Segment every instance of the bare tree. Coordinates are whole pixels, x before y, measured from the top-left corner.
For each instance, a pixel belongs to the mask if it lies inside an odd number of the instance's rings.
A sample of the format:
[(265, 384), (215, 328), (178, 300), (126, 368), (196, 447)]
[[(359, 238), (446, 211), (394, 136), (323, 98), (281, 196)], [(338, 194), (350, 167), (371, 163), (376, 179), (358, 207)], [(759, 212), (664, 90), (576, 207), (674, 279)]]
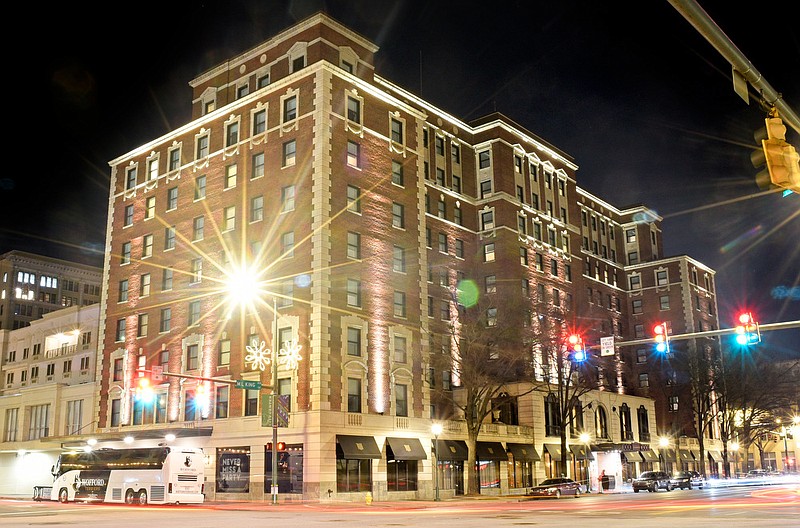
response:
[(532, 337), (529, 305), (521, 295), (517, 298), (500, 298), (494, 295), (488, 295), (468, 307), (454, 299), (457, 309), (448, 326), (436, 337), (439, 341), (431, 354), (431, 365), (436, 373), (451, 372), (452, 387), (439, 383), (431, 383), (432, 399), (440, 409), (446, 408), (463, 417), (466, 424), (469, 453), (467, 462), (468, 494), (479, 493), (476, 460), (477, 440), (483, 424), (491, 419), (493, 413), (508, 403), (511, 398), (520, 396), (519, 391), (510, 397), (509, 384), (531, 380), (531, 343)]
[(573, 313), (558, 306), (550, 306), (540, 303), (534, 326), (537, 339), (534, 349), (534, 360), (536, 367), (536, 389), (546, 393), (545, 402), (546, 427), (550, 428), (545, 434), (560, 437), (562, 462), (565, 466), (568, 457), (567, 440), (567, 430), (575, 424), (576, 417), (582, 412), (579, 398), (597, 387), (587, 371), (594, 362), (592, 357), (576, 355), (569, 337), (576, 335), (581, 336), (582, 332), (575, 324)]

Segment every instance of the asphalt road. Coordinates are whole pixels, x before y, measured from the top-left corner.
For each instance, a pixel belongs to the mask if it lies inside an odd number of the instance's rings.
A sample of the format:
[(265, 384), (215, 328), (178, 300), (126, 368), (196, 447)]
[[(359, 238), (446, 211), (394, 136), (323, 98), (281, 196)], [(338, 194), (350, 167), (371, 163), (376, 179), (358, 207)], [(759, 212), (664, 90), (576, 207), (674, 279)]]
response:
[(785, 527), (800, 526), (800, 485), (794, 485), (644, 493), (591, 494), (578, 498), (522, 500), (518, 498), (482, 498), (435, 502), (423, 501), (323, 504), (208, 503), (200, 506), (132, 506), (89, 504), (64, 504), (23, 500), (0, 500), (0, 526), (31, 527), (67, 527), (162, 528), (185, 527), (197, 528), (290, 527), (306, 528), (357, 527), (495, 528), (529, 526), (582, 528), (587, 527), (640, 528), (683, 526), (694, 528), (713, 527)]

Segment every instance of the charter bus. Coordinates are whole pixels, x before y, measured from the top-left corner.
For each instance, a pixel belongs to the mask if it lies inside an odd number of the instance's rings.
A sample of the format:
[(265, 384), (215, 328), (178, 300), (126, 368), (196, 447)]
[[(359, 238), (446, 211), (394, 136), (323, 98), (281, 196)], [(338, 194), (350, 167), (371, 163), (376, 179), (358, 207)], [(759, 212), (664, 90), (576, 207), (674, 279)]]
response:
[(52, 469), (54, 480), (49, 499), (62, 502), (77, 501), (87, 501), (134, 504), (181, 504), (204, 503), (204, 453), (200, 448), (156, 447), (154, 448), (100, 449), (87, 452), (65, 453), (60, 456)]

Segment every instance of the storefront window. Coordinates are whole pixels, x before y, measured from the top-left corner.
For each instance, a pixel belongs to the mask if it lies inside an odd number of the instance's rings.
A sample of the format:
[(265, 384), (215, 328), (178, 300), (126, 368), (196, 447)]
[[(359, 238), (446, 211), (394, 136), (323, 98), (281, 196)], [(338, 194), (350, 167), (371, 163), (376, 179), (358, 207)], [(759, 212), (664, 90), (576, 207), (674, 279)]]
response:
[(217, 448), (217, 454), (216, 491), (219, 493), (249, 493), (250, 469), (250, 450), (248, 446), (239, 447)]
[[(278, 452), (277, 479), (279, 493), (303, 493), (303, 444), (287, 444), (284, 449)], [(272, 476), (272, 454), (270, 446), (265, 446), (265, 456), (264, 491), (271, 494)]]

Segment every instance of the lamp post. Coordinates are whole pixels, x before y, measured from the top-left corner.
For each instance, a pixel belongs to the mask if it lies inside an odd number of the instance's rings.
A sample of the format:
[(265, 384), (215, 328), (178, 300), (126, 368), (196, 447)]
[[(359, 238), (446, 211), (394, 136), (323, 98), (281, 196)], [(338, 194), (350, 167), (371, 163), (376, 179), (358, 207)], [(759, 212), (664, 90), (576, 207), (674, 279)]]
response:
[(431, 428), (432, 432), (434, 436), (434, 456), (435, 460), (433, 466), (434, 476), (435, 496), (434, 501), (440, 501), (439, 490), (438, 467), (439, 460), (438, 455), (438, 437), (441, 433), (443, 429), (441, 423), (434, 423)]
[(272, 505), (278, 504), (277, 466), (278, 460), (277, 452), (278, 427), (277, 419), (278, 417), (277, 411), (278, 373), (278, 357), (280, 344), (278, 341), (278, 323), (277, 300), (273, 295), (273, 318), (274, 318), (272, 359), (271, 365), (272, 371), (272, 418), (272, 446), (271, 483)]
[(584, 432), (579, 435), (579, 441), (586, 445), (586, 454), (584, 458), (584, 471), (587, 483), (586, 487), (587, 493), (591, 493), (592, 486), (591, 482), (592, 480), (589, 474), (589, 460), (590, 446), (589, 446), (591, 438), (589, 434)]
[(734, 475), (735, 477), (738, 473), (738, 454), (739, 448), (740, 446), (738, 442), (734, 441), (730, 446), (730, 447), (734, 454)]
[(659, 438), (659, 448), (660, 446), (659, 454), (661, 469), (663, 471), (665, 471), (666, 462), (666, 458), (664, 454), (665, 450), (669, 447), (670, 443), (670, 439), (663, 436)]

